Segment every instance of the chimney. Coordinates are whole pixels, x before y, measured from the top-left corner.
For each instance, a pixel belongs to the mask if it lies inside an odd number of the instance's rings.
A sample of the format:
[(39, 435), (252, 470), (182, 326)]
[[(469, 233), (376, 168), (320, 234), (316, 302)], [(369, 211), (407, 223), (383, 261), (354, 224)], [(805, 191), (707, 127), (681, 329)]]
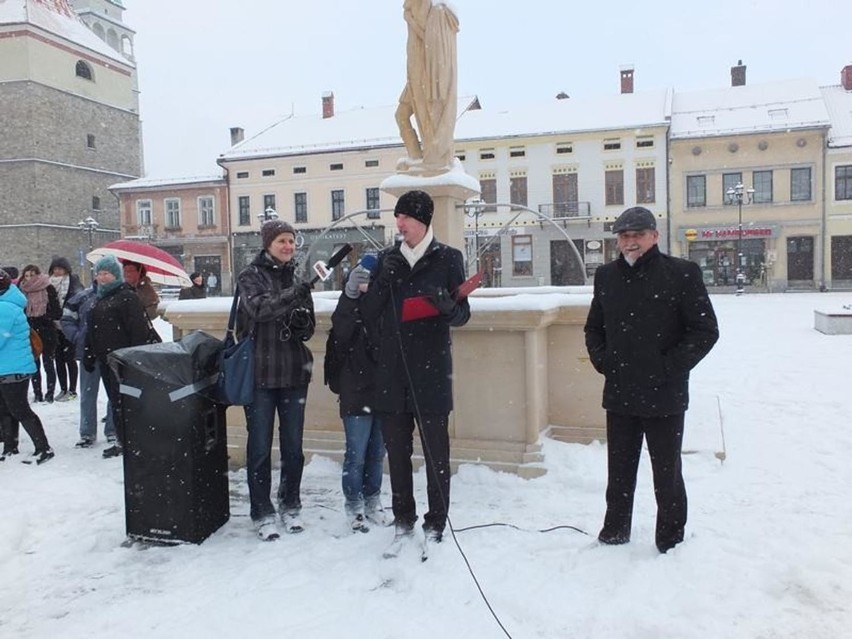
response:
[(852, 91), (852, 63), (844, 67), (841, 72), (841, 84), (846, 91)]
[(230, 132), (231, 146), (238, 144), (244, 140), (244, 129), (240, 127), (230, 127)]
[(733, 87), (746, 85), (746, 66), (742, 64), (742, 60), (739, 60), (736, 66), (731, 67), (731, 86)]
[(322, 115), (323, 119), (330, 118), (334, 116), (334, 93), (329, 91), (322, 94)]
[(621, 94), (632, 94), (634, 90), (634, 65), (625, 65), (620, 68)]

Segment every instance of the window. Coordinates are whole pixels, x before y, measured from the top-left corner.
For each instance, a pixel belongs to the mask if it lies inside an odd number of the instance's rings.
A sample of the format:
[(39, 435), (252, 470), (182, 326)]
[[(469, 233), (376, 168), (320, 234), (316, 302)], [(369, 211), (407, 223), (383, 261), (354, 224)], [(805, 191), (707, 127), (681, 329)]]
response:
[(211, 196), (203, 196), (198, 198), (198, 224), (200, 227), (211, 226), (215, 226), (214, 205), (214, 198)]
[(621, 141), (618, 139), (604, 139), (603, 144), (603, 149), (606, 151), (617, 150), (621, 149)]
[(466, 160), (466, 155), (465, 151), (461, 150), (462, 151), (456, 151), (455, 156), (458, 160), (462, 162)]
[(753, 198), (753, 203), (769, 203), (773, 202), (773, 173), (770, 169), (769, 171), (754, 171), (752, 177), (753, 183), (752, 185), (754, 189)]
[(137, 200), (136, 205), (136, 212), (137, 224), (140, 226), (150, 226), (152, 223), (152, 200)]
[(276, 210), (277, 213), (276, 204), (276, 196), (273, 194), (264, 194), (263, 197), (263, 210), (264, 212), (269, 209)]
[(263, 170), (262, 171), (262, 177), (268, 177), (275, 176), (276, 172), (275, 169), (265, 169)]
[(344, 216), (345, 207), (344, 190), (340, 189), (341, 190), (331, 190), (332, 220), (338, 220)]
[(250, 196), (238, 196), (238, 224), (241, 226), (247, 226), (251, 224), (250, 205)]
[(307, 192), (298, 192), (294, 194), (294, 203), (295, 223), (305, 223), (308, 221), (307, 198)]
[(688, 208), (702, 207), (706, 206), (706, 175), (694, 175), (692, 176), (687, 176), (687, 190), (686, 199)]
[(93, 196), (92, 199), (92, 210), (95, 211), (100, 211), (101, 209), (101, 201), (99, 196)]
[(637, 137), (636, 142), (636, 148), (654, 148), (654, 138), (650, 136), (640, 136), (642, 137)]
[(606, 205), (624, 205), (624, 183), (623, 170), (619, 169), (617, 170), (609, 170), (605, 171), (605, 201)]
[[(486, 179), (480, 179), (480, 197), (484, 203), (492, 203), (496, 202), (497, 196), (496, 178), (488, 178)], [(496, 207), (494, 206), (483, 207), (483, 212), (496, 212)]]
[(557, 143), (556, 148), (556, 154), (571, 154), (573, 151), (573, 143), (569, 142), (563, 142), (561, 143)]
[(527, 192), (527, 177), (525, 175), (510, 177), (510, 203), (527, 206), (528, 197)]
[(236, 172), (236, 178), (239, 179), (245, 179), (249, 177), (249, 172), (246, 171)]
[(369, 168), (378, 167), (379, 165), (379, 160), (366, 160), (365, 163), (365, 167)]
[(742, 183), (742, 173), (727, 173), (723, 175), (723, 181), (722, 198), (724, 203), (730, 205), (735, 203), (735, 200), (728, 195), (728, 192), (735, 188), (738, 185)]
[(329, 170), (334, 171), (342, 170), (343, 168), (343, 163), (333, 163), (329, 165)]
[(553, 217), (564, 217), (578, 214), (578, 177), (577, 173), (560, 173), (552, 175), (553, 213)]
[(636, 203), (655, 203), (655, 167), (648, 167), (646, 168), (636, 168)]
[(368, 219), (380, 219), (380, 192), (378, 187), (366, 188), (366, 208), (369, 211), (367, 215)]
[(791, 188), (790, 201), (810, 201), (812, 197), (811, 172), (811, 167), (805, 168), (795, 168), (791, 169)]
[(168, 229), (178, 229), (181, 227), (180, 208), (180, 200), (176, 198), (168, 198), (164, 200), (165, 210), (165, 227)]
[(509, 154), (510, 158), (521, 158), (525, 157), (525, 147), (510, 147)]
[(835, 166), (835, 200), (852, 200), (852, 165)]
[(87, 148), (90, 149), (95, 149), (96, 147), (96, 140), (95, 135), (91, 134), (87, 134), (86, 139), (87, 137)]
[(533, 275), (532, 241), (532, 236), (528, 235), (517, 235), (512, 237), (512, 252), (513, 276), (522, 277)]
[(92, 68), (89, 64), (82, 60), (79, 60), (76, 64), (75, 70), (76, 76), (88, 80), (93, 80), (93, 75)]
[(293, 167), (293, 173), (296, 174), (306, 174), (307, 170), (308, 169), (304, 166), (295, 166), (297, 167)]
[(481, 149), (479, 154), (480, 160), (491, 160), (495, 159), (495, 151), (492, 147), (491, 149)]

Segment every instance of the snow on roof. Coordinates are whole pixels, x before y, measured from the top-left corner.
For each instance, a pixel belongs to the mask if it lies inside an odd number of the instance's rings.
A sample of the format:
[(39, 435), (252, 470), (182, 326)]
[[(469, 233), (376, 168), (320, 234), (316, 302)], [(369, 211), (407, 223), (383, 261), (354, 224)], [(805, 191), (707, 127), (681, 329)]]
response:
[(827, 108), (831, 126), (828, 136), (828, 147), (847, 147), (852, 146), (852, 91), (848, 91), (839, 85), (820, 88)]
[[(459, 99), (455, 139), (457, 144), (476, 139), (629, 128), (667, 124), (669, 91), (662, 90), (639, 94), (625, 94), (586, 100), (557, 99), (511, 110), (495, 111), (468, 108), (476, 98), (469, 95)], [(285, 117), (254, 136), (236, 145), (221, 155), (221, 159), (232, 160), (279, 155), (311, 153), (382, 146), (402, 146), (394, 115), (397, 105), (340, 111), (330, 118), (322, 118), (318, 115)]]
[(222, 182), (224, 185), (224, 177), (221, 173), (217, 175), (195, 176), (164, 178), (156, 177), (146, 177), (111, 185), (108, 189), (115, 191), (132, 190), (170, 186), (193, 185), (212, 182)]
[(675, 92), (672, 111), (671, 138), (676, 139), (787, 130), (803, 128), (826, 127), (829, 123), (828, 114), (819, 88), (814, 79), (805, 78), (770, 83), (685, 92)]
[(19, 24), (30, 24), (77, 45), (129, 67), (134, 67), (131, 62), (96, 36), (71, 8), (66, 0), (0, 0), (0, 27)]

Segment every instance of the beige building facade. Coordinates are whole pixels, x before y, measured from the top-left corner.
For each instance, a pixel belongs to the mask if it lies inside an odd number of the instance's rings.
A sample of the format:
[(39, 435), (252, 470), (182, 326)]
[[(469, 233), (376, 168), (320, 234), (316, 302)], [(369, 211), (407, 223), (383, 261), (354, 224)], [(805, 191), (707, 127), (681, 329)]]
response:
[(824, 239), (824, 251), (827, 257), (826, 280), (829, 289), (852, 289), (852, 65), (848, 65), (841, 71), (841, 81), (839, 85), (822, 88), (832, 124), (826, 149), (826, 233)]

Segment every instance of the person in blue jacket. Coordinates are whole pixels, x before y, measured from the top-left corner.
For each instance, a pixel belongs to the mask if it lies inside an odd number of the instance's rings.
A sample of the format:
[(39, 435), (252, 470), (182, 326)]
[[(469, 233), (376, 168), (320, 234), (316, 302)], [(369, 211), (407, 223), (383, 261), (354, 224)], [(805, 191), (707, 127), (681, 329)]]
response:
[(16, 433), (13, 433), (12, 425), (20, 422), (32, 440), (35, 450), (33, 456), (36, 463), (42, 464), (55, 456), (49, 444), (39, 417), (31, 408), (28, 401), (28, 382), (37, 370), (30, 340), (30, 326), (24, 311), (27, 303), (26, 297), (16, 286), (11, 284), (11, 278), (6, 271), (0, 269), (0, 425), (3, 431), (4, 449), (0, 460), (18, 453)]

